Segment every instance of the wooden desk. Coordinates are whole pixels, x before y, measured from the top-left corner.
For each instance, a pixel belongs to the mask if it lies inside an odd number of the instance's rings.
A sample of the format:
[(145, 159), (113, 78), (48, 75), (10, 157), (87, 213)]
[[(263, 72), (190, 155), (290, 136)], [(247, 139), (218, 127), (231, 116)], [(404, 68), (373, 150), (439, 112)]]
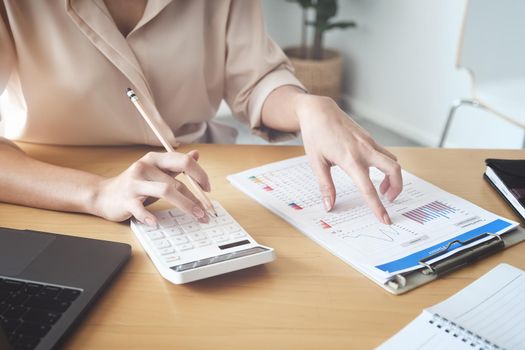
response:
[[(173, 285), (161, 278), (130, 231), (127, 223), (112, 223), (93, 216), (53, 212), (4, 204), (0, 204), (0, 225), (9, 227), (26, 228), (125, 242), (133, 246), (133, 256), (123, 272), (84, 321), (65, 346), (72, 349), (157, 349), (369, 349), (383, 342), (419, 314), (421, 310), (450, 296), (499, 263), (505, 261), (525, 270), (525, 243), (401, 296), (391, 295), (230, 185), (226, 179), (226, 175), (266, 163), (302, 154), (302, 148), (292, 147), (197, 145), (180, 149), (185, 152), (193, 148), (201, 150), (201, 163), (211, 175), (213, 194), (259, 243), (275, 247), (279, 258), (273, 263), (181, 286)], [(394, 148), (394, 152), (405, 169), (489, 210), (512, 219), (518, 219), (483, 179), (484, 157), (524, 158), (524, 151), (455, 150)], [(22, 144), (23, 148), (34, 157), (52, 163), (90, 171), (108, 176), (117, 174), (151, 148), (67, 148), (38, 146)], [(154, 208), (166, 208), (166, 203), (155, 203)]]

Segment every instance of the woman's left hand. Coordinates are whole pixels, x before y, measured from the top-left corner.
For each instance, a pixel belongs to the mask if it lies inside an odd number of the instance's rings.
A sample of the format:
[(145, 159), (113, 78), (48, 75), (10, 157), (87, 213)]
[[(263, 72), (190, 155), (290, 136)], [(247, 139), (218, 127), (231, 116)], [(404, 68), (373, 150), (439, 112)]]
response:
[(402, 181), (401, 168), (393, 154), (375, 142), (368, 132), (363, 129), (344, 112), (336, 104), (331, 98), (307, 94), (300, 88), (290, 85), (285, 85), (274, 90), (265, 100), (262, 111), (262, 121), (264, 126), (281, 131), (301, 131), (306, 153), (313, 171), (317, 178), (325, 207), (328, 212), (335, 205), (336, 193), (330, 170), (333, 165), (337, 165), (351, 177), (367, 203), (380, 222), (387, 224), (392, 223), (369, 176), (369, 167), (375, 167), (386, 174), (378, 190), (392, 202), (402, 191)]
[(306, 153), (313, 171), (317, 177), (326, 210), (331, 210), (334, 205), (336, 193), (330, 171), (331, 166), (337, 165), (351, 177), (363, 196), (368, 205), (380, 221), (386, 224), (391, 224), (390, 218), (380, 199), (376, 190), (369, 176), (369, 167), (376, 167), (386, 175), (378, 189), (392, 202), (402, 190), (402, 183), (401, 168), (393, 154), (374, 141), (368, 132), (363, 129), (335, 104), (331, 98), (303, 94), (297, 100), (295, 111), (298, 119)]

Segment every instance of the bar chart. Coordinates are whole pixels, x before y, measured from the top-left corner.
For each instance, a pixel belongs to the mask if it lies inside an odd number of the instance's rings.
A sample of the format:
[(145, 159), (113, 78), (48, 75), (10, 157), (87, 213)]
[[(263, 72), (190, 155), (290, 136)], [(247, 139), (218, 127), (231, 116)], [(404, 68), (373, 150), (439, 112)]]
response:
[(431, 221), (439, 218), (443, 218), (450, 219), (450, 214), (454, 214), (457, 210), (450, 206), (439, 201), (434, 201), (429, 203), (411, 210), (402, 214), (404, 216), (420, 224), (424, 224)]

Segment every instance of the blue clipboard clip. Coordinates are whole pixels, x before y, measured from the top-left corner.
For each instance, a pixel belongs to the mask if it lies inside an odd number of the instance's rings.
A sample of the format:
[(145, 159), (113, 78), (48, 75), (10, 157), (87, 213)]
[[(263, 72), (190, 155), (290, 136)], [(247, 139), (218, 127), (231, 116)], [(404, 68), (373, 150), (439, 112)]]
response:
[[(450, 242), (443, 250), (422, 259), (419, 262), (424, 268), (421, 272), (426, 275), (434, 274), (439, 276), (447, 273), (499, 251), (505, 248), (505, 243), (499, 235), (492, 233), (486, 232), (465, 241), (457, 240)], [(444, 255), (457, 248), (457, 245), (466, 246), (471, 244), (482, 239), (480, 243), (459, 251), (443, 259), (435, 261), (431, 263), (430, 261), (434, 260)], [(483, 240), (485, 238), (491, 236), (491, 238), (487, 240)]]

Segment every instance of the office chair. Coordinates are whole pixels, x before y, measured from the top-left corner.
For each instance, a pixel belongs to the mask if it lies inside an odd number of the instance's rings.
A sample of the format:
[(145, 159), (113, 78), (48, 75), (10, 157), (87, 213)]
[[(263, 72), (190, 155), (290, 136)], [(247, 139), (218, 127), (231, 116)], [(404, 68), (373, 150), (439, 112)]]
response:
[[(458, 47), (458, 53), (456, 63), (457, 69), (465, 69), (470, 75), (472, 92), (469, 98), (460, 99), (454, 102), (449, 112), (447, 120), (439, 142), (439, 147), (443, 147), (446, 140), (455, 115), (459, 108), (466, 105), (482, 109), (497, 117), (502, 119), (515, 126), (525, 130), (525, 1), (519, 0), (467, 0), (464, 19)], [(525, 134), (522, 146), (525, 148)]]

